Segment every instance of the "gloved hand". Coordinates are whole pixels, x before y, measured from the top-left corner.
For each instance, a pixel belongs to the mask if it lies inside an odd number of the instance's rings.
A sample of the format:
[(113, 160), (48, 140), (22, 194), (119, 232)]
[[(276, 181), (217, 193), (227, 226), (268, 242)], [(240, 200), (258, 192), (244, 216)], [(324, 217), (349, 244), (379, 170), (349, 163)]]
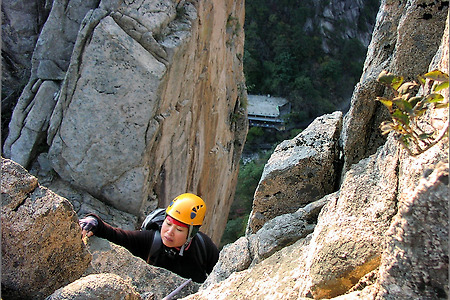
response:
[(91, 216), (89, 216), (87, 217), (79, 220), (79, 223), (82, 230), (82, 236), (85, 237), (85, 236), (90, 237), (94, 234), (96, 230), (98, 225), (98, 221), (95, 217)]

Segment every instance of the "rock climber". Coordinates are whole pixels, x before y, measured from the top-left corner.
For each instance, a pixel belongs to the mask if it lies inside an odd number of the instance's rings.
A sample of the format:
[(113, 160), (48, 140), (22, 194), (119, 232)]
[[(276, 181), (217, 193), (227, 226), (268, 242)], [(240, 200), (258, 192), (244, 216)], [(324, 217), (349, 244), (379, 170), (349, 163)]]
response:
[(160, 229), (140, 230), (125, 230), (111, 226), (103, 221), (96, 214), (89, 214), (79, 221), (82, 231), (83, 238), (94, 235), (124, 247), (129, 250), (132, 254), (145, 260), (150, 264), (167, 269), (185, 278), (189, 278), (198, 283), (204, 282), (218, 260), (219, 254), (218, 248), (207, 235), (198, 230), (203, 222), (206, 211), (206, 204), (199, 196), (189, 193), (185, 193), (176, 197), (166, 209)]

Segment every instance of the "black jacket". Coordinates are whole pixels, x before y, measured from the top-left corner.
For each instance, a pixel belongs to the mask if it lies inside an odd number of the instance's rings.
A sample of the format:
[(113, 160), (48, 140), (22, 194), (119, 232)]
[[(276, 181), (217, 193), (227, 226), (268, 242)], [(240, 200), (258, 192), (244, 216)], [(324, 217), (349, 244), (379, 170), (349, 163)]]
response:
[[(204, 282), (208, 274), (210, 274), (219, 257), (219, 252), (216, 246), (206, 234), (199, 232), (202, 236), (204, 241), (204, 246), (202, 246), (197, 236), (194, 237), (191, 244), (188, 249), (184, 251), (183, 256), (178, 255), (179, 251), (173, 248), (167, 247), (161, 243), (161, 247), (150, 259), (149, 254), (155, 235), (155, 230), (125, 230), (111, 226), (103, 221), (97, 215), (89, 214), (98, 219), (99, 223), (94, 233), (98, 237), (104, 238), (129, 250), (132, 254), (145, 260), (150, 264), (167, 269), (185, 278), (190, 278), (194, 281), (200, 283)], [(160, 238), (160, 234), (155, 236)], [(202, 255), (202, 259), (198, 258)]]

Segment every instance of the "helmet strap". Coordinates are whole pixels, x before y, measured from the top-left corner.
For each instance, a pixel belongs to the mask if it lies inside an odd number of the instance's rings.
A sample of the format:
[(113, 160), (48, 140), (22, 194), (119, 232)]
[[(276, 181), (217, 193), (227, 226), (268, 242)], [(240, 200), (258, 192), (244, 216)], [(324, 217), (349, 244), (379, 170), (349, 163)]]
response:
[(182, 256), (183, 256), (184, 251), (190, 244), (192, 240), (192, 234), (194, 227), (193, 225), (189, 225), (189, 228), (186, 242), (184, 243), (179, 252), (179, 255)]

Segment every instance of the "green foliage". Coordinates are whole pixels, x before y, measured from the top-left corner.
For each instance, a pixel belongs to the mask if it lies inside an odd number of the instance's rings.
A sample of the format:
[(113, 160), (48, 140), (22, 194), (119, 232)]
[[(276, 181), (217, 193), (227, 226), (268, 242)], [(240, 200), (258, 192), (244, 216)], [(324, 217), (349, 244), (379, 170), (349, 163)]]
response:
[(244, 216), (240, 217), (228, 221), (223, 235), (221, 241), (218, 248), (222, 249), (224, 245), (231, 243), (235, 241), (240, 237), (245, 235), (246, 226), (247, 224), (249, 215)]
[(238, 175), (238, 181), (235, 194), (235, 198), (231, 206), (227, 224), (220, 245), (222, 246), (226, 244), (234, 242), (237, 239), (245, 234), (245, 230), (250, 212), (252, 208), (253, 198), (255, 192), (262, 174), (265, 165), (271, 153), (269, 150), (268, 152), (260, 154), (259, 158), (245, 164), (241, 161), (239, 174)]
[(268, 159), (268, 155), (267, 154), (260, 158), (252, 161), (246, 164), (241, 164), (240, 169), (238, 176), (238, 183), (235, 194), (235, 200), (231, 207), (232, 207), (229, 218), (235, 218), (246, 214), (250, 212), (252, 205), (254, 193), (258, 185), (260, 179), (263, 172), (264, 166)]
[[(303, 118), (292, 118), (294, 128), (298, 127), (322, 114), (337, 110), (349, 100), (354, 87), (361, 75), (366, 51), (365, 47), (356, 39), (348, 39), (344, 34), (344, 29), (350, 25), (342, 24), (335, 24), (335, 30), (326, 41), (331, 51), (324, 53), (323, 46), (325, 37), (321, 32), (321, 25), (315, 19), (317, 1), (309, 0), (300, 1), (280, 0), (246, 0), (244, 70), (248, 92), (254, 94), (269, 94), (286, 98), (291, 102), (293, 111), (297, 113), (304, 112)], [(358, 21), (360, 24), (374, 23), (379, 6), (379, 0), (368, 0)], [(323, 1), (322, 6), (328, 5), (330, 1)], [(324, 103), (325, 107), (317, 107)]]
[[(418, 81), (405, 82), (403, 77), (395, 75), (386, 71), (382, 71), (378, 78), (379, 82), (391, 88), (395, 94), (393, 99), (378, 97), (375, 99), (386, 107), (391, 115), (392, 121), (385, 121), (380, 125), (383, 135), (391, 132), (395, 132), (395, 136), (408, 152), (412, 156), (419, 155), (432, 147), (448, 134), (448, 121), (445, 128), (440, 132), (434, 127), (432, 123), (421, 117), (430, 109), (448, 108), (448, 102), (443, 102), (444, 98), (438, 91), (448, 87), (449, 83), (449, 78), (447, 74), (439, 70), (435, 70), (418, 77)], [(427, 82), (433, 87), (429, 93), (422, 95), (416, 94), (420, 86), (424, 92)]]

